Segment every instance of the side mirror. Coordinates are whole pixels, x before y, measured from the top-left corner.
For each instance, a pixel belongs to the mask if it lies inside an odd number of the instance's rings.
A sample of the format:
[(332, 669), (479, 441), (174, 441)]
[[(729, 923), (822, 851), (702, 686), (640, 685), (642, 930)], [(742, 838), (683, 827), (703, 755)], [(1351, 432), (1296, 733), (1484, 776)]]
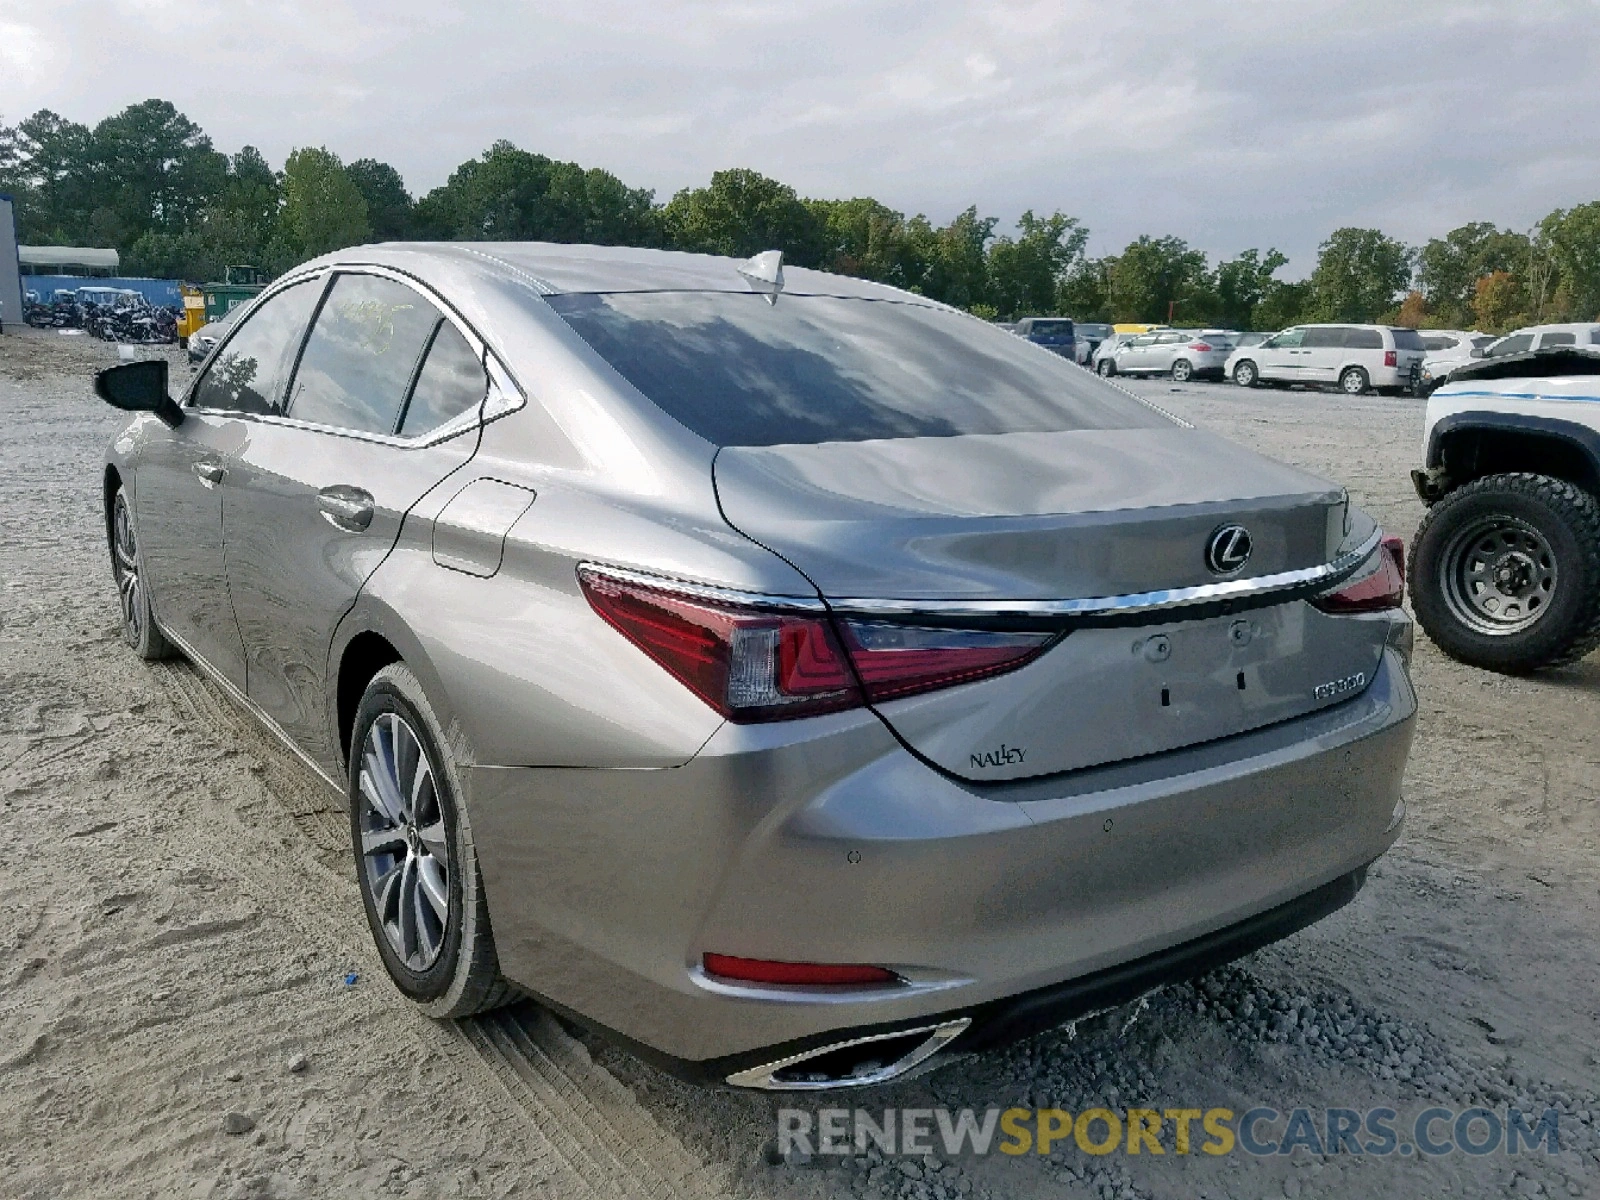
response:
[(125, 411), (151, 412), (170, 427), (177, 427), (184, 419), (182, 410), (168, 394), (168, 363), (158, 359), (123, 364), (103, 370), (96, 375), (95, 393), (111, 406)]
[(1469, 357), (1479, 359), (1486, 357), (1485, 348), (1474, 347), (1469, 352)]

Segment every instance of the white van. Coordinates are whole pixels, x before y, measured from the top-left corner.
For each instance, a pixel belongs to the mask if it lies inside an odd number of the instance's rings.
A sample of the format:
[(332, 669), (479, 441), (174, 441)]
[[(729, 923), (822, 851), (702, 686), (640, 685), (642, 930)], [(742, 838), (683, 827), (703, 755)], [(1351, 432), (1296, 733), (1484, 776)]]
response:
[(1425, 353), (1421, 337), (1415, 329), (1372, 325), (1313, 324), (1294, 326), (1257, 345), (1240, 348), (1230, 355), (1224, 372), (1240, 386), (1253, 386), (1263, 382), (1281, 384), (1337, 384), (1346, 394), (1359, 395), (1369, 390), (1416, 390)]

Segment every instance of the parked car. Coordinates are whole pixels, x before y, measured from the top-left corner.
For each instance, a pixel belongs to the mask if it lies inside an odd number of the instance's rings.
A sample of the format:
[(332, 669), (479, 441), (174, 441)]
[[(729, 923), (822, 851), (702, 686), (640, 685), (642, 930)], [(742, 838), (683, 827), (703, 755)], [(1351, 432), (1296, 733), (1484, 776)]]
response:
[(191, 363), (197, 364), (203, 361), (221, 338), (241, 311), (243, 306), (236, 306), (215, 320), (200, 327), (188, 338), (186, 349), (188, 358)]
[(1420, 331), (1425, 353), (1420, 379), (1421, 388), (1426, 394), (1454, 368), (1474, 360), (1474, 351), (1483, 351), (1497, 340), (1495, 336), (1472, 331), (1438, 330)]
[(1464, 355), (1436, 362), (1425, 360), (1421, 383), (1423, 393), (1430, 393), (1444, 382), (1453, 370), (1485, 358), (1494, 358), (1520, 354), (1531, 350), (1600, 344), (1600, 327), (1592, 323), (1559, 323), (1527, 327), (1498, 338), (1490, 335), (1474, 335), (1474, 345), (1467, 348)]
[(1261, 383), (1321, 385), (1335, 384), (1348, 395), (1359, 395), (1373, 388), (1383, 391), (1416, 390), (1424, 354), (1421, 338), (1414, 329), (1373, 325), (1310, 324), (1292, 327), (1256, 345), (1234, 350), (1226, 364), (1226, 374), (1243, 387)]
[(1075, 360), (1081, 365), (1092, 364), (1094, 353), (1103, 342), (1114, 335), (1113, 326), (1103, 323), (1075, 322)]
[(1114, 375), (1168, 374), (1176, 381), (1207, 377), (1222, 378), (1225, 364), (1234, 346), (1223, 331), (1188, 332), (1168, 330), (1156, 333), (1139, 334), (1119, 343), (1095, 362), (1095, 370), (1103, 377)]
[(435, 1017), (462, 1017), (526, 991), (691, 1079), (786, 1091), (872, 1084), (1134, 998), (1297, 930), (1350, 900), (1403, 823), (1401, 781), (1416, 716), (1397, 545), (1336, 485), (1203, 432), (970, 316), (906, 291), (782, 265), (775, 250), (750, 261), (618, 247), (478, 243), (354, 247), (295, 268), (254, 299), (177, 397), (168, 396), (165, 359), (102, 372), (99, 395), (136, 416), (112, 439), (103, 474), (106, 526), (126, 642), (143, 658), (182, 652), (344, 795), (361, 898), (381, 961), (399, 991)]
[(1491, 357), (1457, 368), (1427, 402), (1422, 468), (1412, 472), (1419, 496), (1429, 506), (1412, 547), (1411, 570), (1417, 619), (1439, 648), (1461, 661), (1494, 670), (1517, 673), (1574, 662), (1600, 645), (1600, 345), (1558, 345)]
[(1014, 332), (1020, 337), (1070, 359), (1075, 357), (1075, 334), (1073, 321), (1065, 318), (1024, 317), (1017, 320)]

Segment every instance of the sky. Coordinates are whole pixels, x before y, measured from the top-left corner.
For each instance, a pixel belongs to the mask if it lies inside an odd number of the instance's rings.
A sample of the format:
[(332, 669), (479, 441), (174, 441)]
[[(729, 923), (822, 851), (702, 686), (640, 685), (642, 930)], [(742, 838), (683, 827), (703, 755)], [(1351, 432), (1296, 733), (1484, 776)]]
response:
[(1498, 3), (1373, 0), (1247, 0), (1224, 5), (930, 0), (521, 0), (384, 0), (228, 0), (0, 0), (0, 121), (10, 124), (43, 107), (88, 124), (150, 96), (170, 99), (228, 152), (253, 143), (277, 166), (296, 145), (325, 145), (343, 157), (390, 161), (419, 195), (499, 138), (553, 157), (605, 168), (663, 200), (729, 166), (752, 167), (819, 198), (867, 195), (941, 223), (971, 204), (1009, 226), (1023, 210), (1068, 212), (1091, 229), (1090, 254), (1114, 253), (1137, 234), (1176, 235), (1216, 256), (1275, 245), (1292, 258), (1285, 278), (1309, 273), (1319, 242), (1340, 225), (1374, 226), (1415, 245), (1472, 219), (1525, 229), (1552, 209), (1600, 199), (1600, 0), (1504, 0)]

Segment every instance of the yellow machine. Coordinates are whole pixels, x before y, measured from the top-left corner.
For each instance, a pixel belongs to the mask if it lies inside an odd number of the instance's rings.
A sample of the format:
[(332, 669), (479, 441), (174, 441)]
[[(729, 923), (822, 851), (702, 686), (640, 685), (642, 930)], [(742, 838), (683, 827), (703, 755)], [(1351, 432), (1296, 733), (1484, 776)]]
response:
[(183, 311), (177, 322), (177, 332), (180, 346), (186, 346), (189, 336), (207, 323), (204, 296), (202, 290), (183, 283), (180, 287), (183, 300)]

